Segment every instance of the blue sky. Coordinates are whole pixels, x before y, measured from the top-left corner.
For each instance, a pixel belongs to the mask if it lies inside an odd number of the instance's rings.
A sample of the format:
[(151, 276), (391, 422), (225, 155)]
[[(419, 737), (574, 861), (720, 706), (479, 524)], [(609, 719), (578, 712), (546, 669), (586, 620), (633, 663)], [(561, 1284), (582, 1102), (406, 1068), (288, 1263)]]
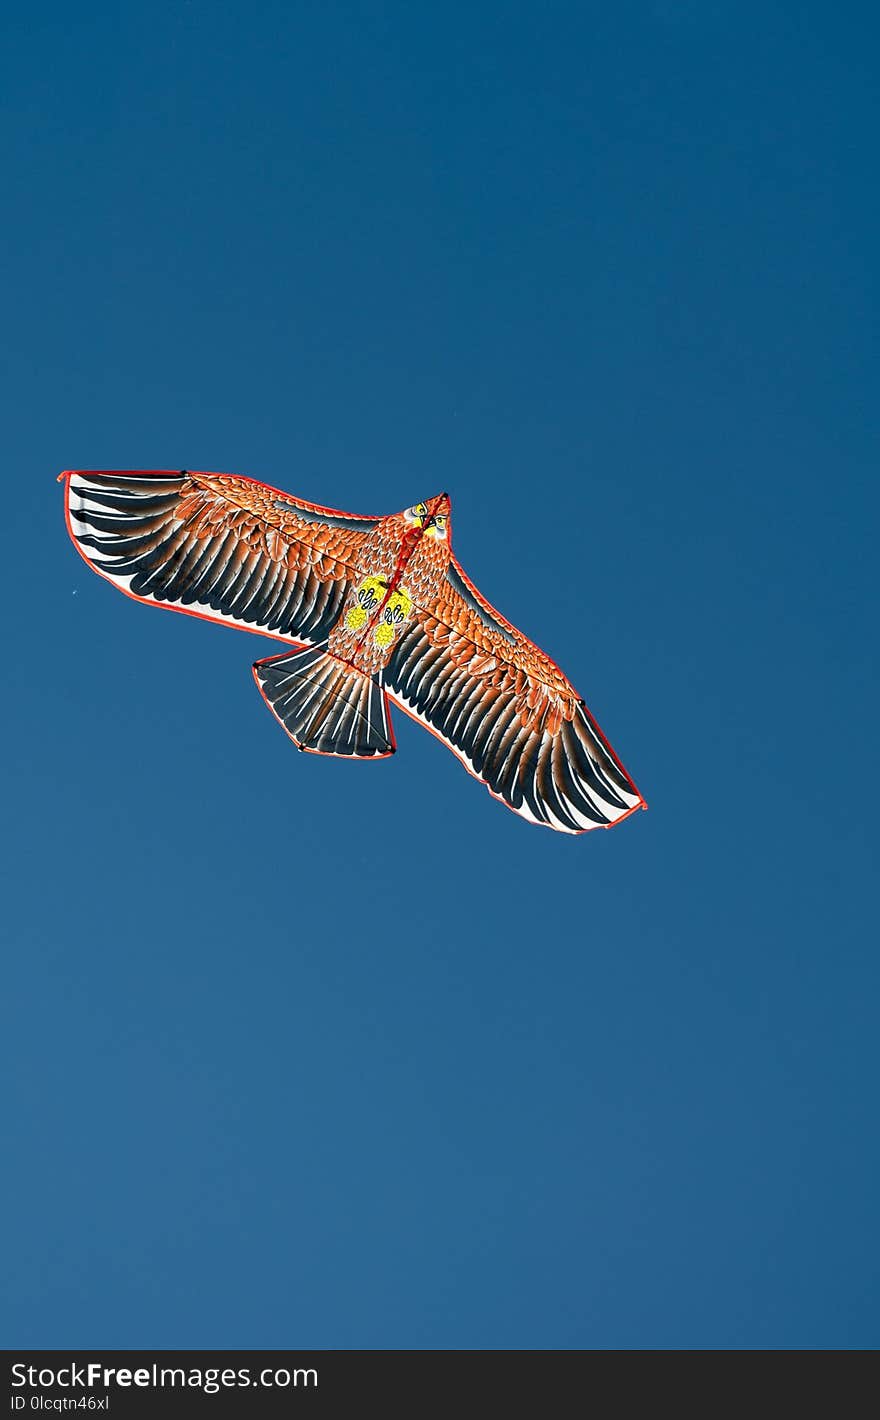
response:
[[(872, 9), (785, 4), (265, 4), (145, 3), (6, 8), (0, 47), (4, 205), (3, 414), (7, 687), (0, 710), (7, 761), (3, 835), (5, 974), (2, 1336), (6, 1346), (639, 1347), (873, 1346), (878, 1343), (876, 842), (877, 203)], [(359, 766), (297, 755), (259, 700), (249, 670), (266, 641), (138, 606), (89, 573), (65, 538), (57, 473), (64, 467), (227, 469), (343, 509), (385, 513), (449, 488), (456, 552), (482, 591), (565, 667), (652, 806), (611, 832), (572, 839), (528, 826), (490, 799), (433, 738), (398, 714), (396, 758)]]

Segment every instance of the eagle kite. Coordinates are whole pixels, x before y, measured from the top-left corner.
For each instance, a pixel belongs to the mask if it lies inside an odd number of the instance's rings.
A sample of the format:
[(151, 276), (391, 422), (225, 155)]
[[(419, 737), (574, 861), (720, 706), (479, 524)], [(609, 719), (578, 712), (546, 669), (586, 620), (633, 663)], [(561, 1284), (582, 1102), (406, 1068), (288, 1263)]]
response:
[(395, 752), (388, 698), (434, 733), (493, 795), (527, 820), (573, 834), (618, 822), (646, 804), (571, 684), (552, 661), (485, 601), (451, 551), (449, 496), (443, 493), (396, 514), (380, 518), (346, 514), (306, 502), (244, 477), (185, 471), (65, 471), (67, 530), (80, 553), (93, 570), (136, 599), (270, 636), (295, 648), (256, 663), (253, 673), (266, 703), (300, 750), (357, 759), (381, 758)]

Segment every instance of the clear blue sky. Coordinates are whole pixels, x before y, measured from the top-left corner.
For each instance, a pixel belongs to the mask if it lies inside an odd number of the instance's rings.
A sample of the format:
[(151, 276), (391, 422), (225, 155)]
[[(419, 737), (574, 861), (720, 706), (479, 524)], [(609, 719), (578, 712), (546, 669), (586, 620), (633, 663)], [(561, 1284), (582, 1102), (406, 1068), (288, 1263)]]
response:
[[(876, 815), (877, 196), (874, 8), (772, 3), (323, 4), (137, 3), (5, 7), (2, 28), (4, 599), (6, 603), (3, 1116), (3, 1345), (420, 1347), (861, 1346), (878, 1344)], [(456, 552), (483, 592), (566, 668), (652, 806), (613, 831), (572, 839), (528, 826), (495, 803), (433, 738), (398, 714), (396, 758), (360, 766), (297, 755), (262, 704), (248, 669), (267, 641), (135, 605), (88, 572), (64, 534), (59, 470), (101, 466), (227, 469), (354, 512), (387, 512), (449, 488)]]

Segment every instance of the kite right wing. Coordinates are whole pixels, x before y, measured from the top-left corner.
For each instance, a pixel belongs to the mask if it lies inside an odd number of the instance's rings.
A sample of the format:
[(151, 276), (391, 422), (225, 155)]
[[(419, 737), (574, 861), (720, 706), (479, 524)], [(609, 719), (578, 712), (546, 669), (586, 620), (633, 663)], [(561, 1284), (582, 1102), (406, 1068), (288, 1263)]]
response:
[(420, 608), (400, 638), (386, 671), (385, 684), (393, 700), (407, 713), (430, 729), (493, 795), (522, 817), (564, 832), (579, 833), (618, 822), (645, 804), (641, 795), (611, 749), (579, 695), (556, 664), (487, 602), (453, 556), (438, 595), (428, 612)]

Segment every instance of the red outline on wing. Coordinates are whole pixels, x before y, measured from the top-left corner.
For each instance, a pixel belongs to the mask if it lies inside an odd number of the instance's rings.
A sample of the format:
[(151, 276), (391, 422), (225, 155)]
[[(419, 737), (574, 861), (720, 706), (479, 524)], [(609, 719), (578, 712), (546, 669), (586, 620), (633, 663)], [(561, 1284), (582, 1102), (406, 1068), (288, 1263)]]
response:
[[(468, 590), (483, 609), (503, 627), (519, 636), (525, 635), (490, 604), (485, 596), (480, 592), (466, 572), (453, 551), (450, 543), (450, 562), (454, 564), (458, 573)], [(560, 669), (557, 665), (556, 670)]]
[(55, 480), (59, 482), (74, 475), (105, 477), (143, 477), (147, 478), (166, 477), (177, 478), (190, 475), (196, 478), (213, 478), (236, 479), (252, 484), (278, 496), (292, 504), (315, 512), (349, 519), (375, 522), (381, 520), (381, 515), (365, 515), (350, 513), (344, 510), (318, 505), (246, 475), (232, 474), (224, 472), (189, 469), (73, 469), (62, 471)]
[(493, 790), (485, 780), (479, 776), (461, 752), (426, 720), (412, 710), (393, 692), (388, 691), (389, 698), (396, 707), (421, 728), (426, 730), (457, 758), (469, 775), (479, 784), (486, 788), (489, 795), (522, 821), (537, 828), (546, 828), (573, 837), (592, 832), (598, 829), (611, 830), (639, 809), (647, 809), (647, 804), (633, 783), (633, 791), (640, 796), (638, 802), (607, 824), (596, 824), (589, 828), (570, 829), (565, 827), (559, 828), (555, 823), (538, 821), (522, 813)]
[[(239, 624), (224, 617), (182, 606), (143, 597), (124, 587), (105, 572), (87, 554), (80, 544), (72, 529), (70, 513), (69, 488), (65, 487), (64, 513), (67, 530), (75, 549), (90, 569), (124, 595), (147, 606), (177, 612), (253, 635), (259, 635), (286, 645), (306, 649), (308, 644), (291, 637), (257, 628)], [(93, 477), (108, 476), (141, 477), (157, 478), (166, 477), (180, 478), (183, 470), (77, 470), (65, 470), (58, 478), (57, 482), (68, 481), (73, 476)], [(188, 469), (186, 472), (206, 477), (224, 477), (228, 475), (201, 474)], [(271, 492), (279, 491), (263, 484), (259, 484)], [(332, 510), (320, 509), (326, 513)]]
[[(535, 642), (498, 612), (474, 584), (455, 555), (450, 544), (450, 562), (454, 564), (466, 587), (476, 600), (498, 623), (535, 648), (559, 674), (570, 688), (573, 694), (578, 700), (591, 726), (638, 798), (639, 802), (611, 823), (606, 825), (596, 825), (596, 827), (613, 827), (638, 808), (648, 809), (648, 805), (627, 769), (605, 735), (583, 698), (575, 688), (559, 665)], [(427, 728), (460, 758), (459, 752), (424, 720), (419, 719), (411, 713), (389, 692), (397, 705), (420, 724)], [(430, 617), (443, 625), (448, 625), (434, 612), (427, 612), (419, 608), (423, 615)], [(501, 659), (506, 660), (501, 647), (492, 652)], [(472, 769), (467, 770), (480, 783), (486, 784)], [(549, 689), (553, 689), (548, 682), (539, 679), (537, 683), (545, 685)], [(455, 627), (448, 628), (460, 635), (465, 635)], [(524, 817), (509, 805), (505, 805), (520, 817)], [(588, 832), (593, 830), (585, 829), (567, 832)], [(499, 798), (490, 788), (489, 793), (495, 798)], [(467, 637), (471, 644), (476, 647), (471, 638)], [(508, 665), (514, 665), (513, 661), (507, 660)], [(466, 761), (462, 758), (462, 762), (468, 767)]]

